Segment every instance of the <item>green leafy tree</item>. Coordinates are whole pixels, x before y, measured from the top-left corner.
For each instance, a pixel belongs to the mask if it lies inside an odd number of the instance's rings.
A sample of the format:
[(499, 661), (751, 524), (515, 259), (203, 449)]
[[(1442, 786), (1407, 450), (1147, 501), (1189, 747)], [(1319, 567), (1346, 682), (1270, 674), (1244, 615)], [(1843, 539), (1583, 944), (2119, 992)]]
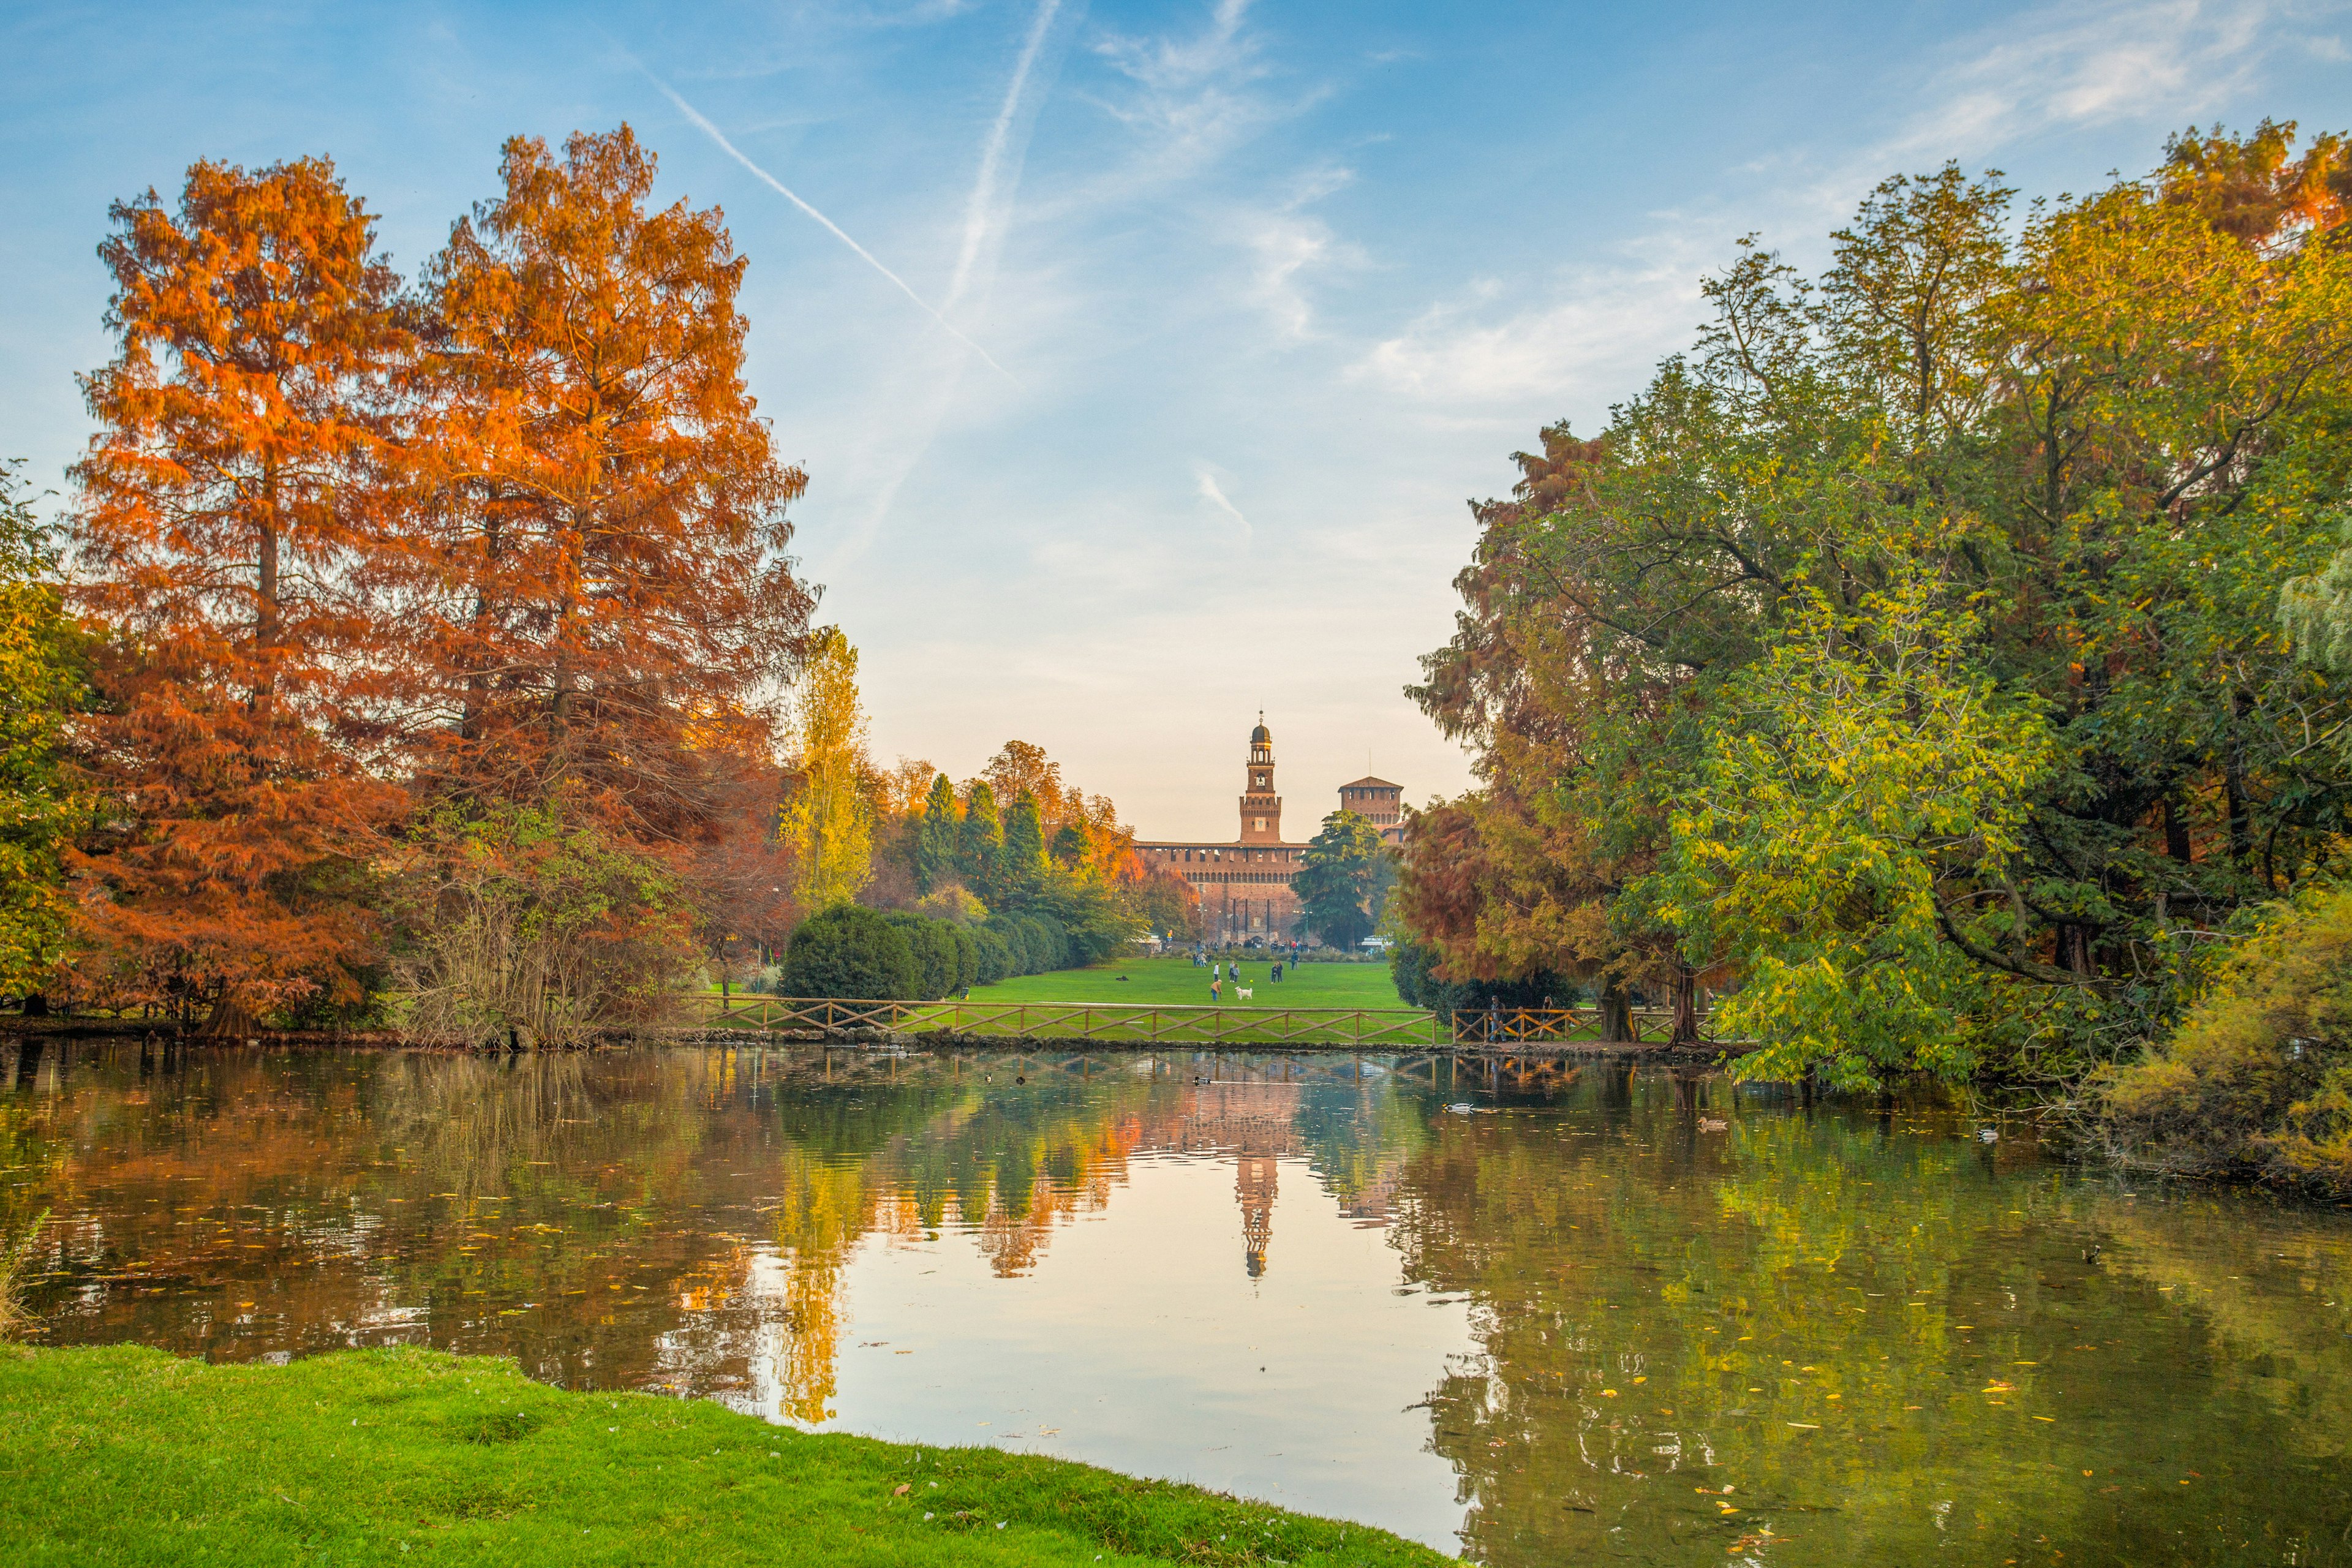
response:
[(455, 805), (438, 808), (413, 828), (392, 881), (392, 902), (404, 936), (392, 962), (392, 976), (402, 995), (401, 1026), (409, 1036), (448, 1044), (574, 1045), (598, 1028), (664, 1019), (670, 1000), (701, 965), (692, 903), (671, 868), (599, 826), (567, 819), (552, 808), (499, 803), (469, 816)]
[(2174, 1036), (2140, 1060), (2116, 1070), (2097, 1085), (2096, 1103), (2105, 1138), (2135, 1163), (2186, 1174), (2253, 1176), (2292, 1185), (2310, 1185), (2339, 1198), (2352, 1194), (2352, 889), (2326, 887), (2264, 911), (2255, 934), (2238, 951)]
[(1321, 828), (1303, 853), (1301, 870), (1293, 878), (1293, 887), (1302, 903), (1309, 928), (1332, 945), (1351, 950), (1377, 926), (1388, 880), (1392, 875), (1392, 858), (1376, 826), (1360, 815), (1344, 808), (1325, 816)]
[(37, 994), (64, 952), (72, 910), (63, 885), (62, 849), (89, 813), (67, 777), (59, 752), (61, 731), (81, 696), (78, 633), (63, 615), (54, 581), (57, 561), (13, 463), (0, 468), (0, 995)]
[(1511, 504), (1486, 507), (1457, 632), (1414, 695), (1475, 752), (1480, 789), (1413, 822), (1402, 910), (1451, 981), (1559, 973), (1689, 995), (1715, 970), (1739, 989), (1731, 1012), (1780, 1042), (1741, 1068), (1782, 1078), (1819, 1068), (1850, 1083), (1907, 1068), (2070, 1076), (2162, 1032), (2187, 1000), (2179, 942), (2327, 871), (2352, 818), (2352, 691), (2335, 666), (2333, 562), (2352, 479), (2352, 285), (2340, 140), (2290, 158), (2291, 126), (2245, 139), (2189, 133), (2153, 174), (2011, 219), (2008, 186), (1954, 168), (1884, 183), (1833, 237), (1833, 265), (1813, 282), (1751, 244), (1704, 288), (1716, 319), (1589, 443), (1554, 428)]
[[(1722, 1005), (1724, 1028), (1766, 1043), (1750, 1071), (1791, 1079), (1819, 1069), (1841, 1088), (1876, 1088), (1883, 1075), (1925, 1068), (1951, 1079), (1976, 1065), (1974, 1027), (1991, 1012), (1985, 993), (2015, 978), (1975, 961), (1977, 952), (2005, 952), (2020, 967), (2041, 963), (2014, 946), (2022, 926), (2011, 896), (2032, 794), (2053, 769), (2057, 749), (2037, 707), (2000, 691), (1972, 650), (1973, 616), (1940, 607), (1937, 570), (1924, 563), (1848, 615), (1818, 591), (1803, 591), (1780, 641), (1733, 679), (1715, 706), (1721, 722), (1674, 826), (1659, 911), (1696, 945), (1729, 957), (1746, 981)], [(1998, 895), (1971, 904), (1950, 894), (1956, 884)]]

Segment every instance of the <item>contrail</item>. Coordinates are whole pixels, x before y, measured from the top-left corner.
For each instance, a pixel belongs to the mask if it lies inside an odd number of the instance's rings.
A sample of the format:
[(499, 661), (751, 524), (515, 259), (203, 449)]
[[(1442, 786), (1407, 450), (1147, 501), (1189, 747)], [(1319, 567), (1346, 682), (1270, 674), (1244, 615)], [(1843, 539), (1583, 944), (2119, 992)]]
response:
[(918, 295), (907, 283), (832, 221), (745, 155), (709, 120), (658, 78), (650, 78), (675, 106), (746, 170), (813, 218), (902, 291), (944, 330), (1003, 375), (1019, 384), (1018, 379)]
[(961, 298), (989, 228), (1000, 169), (1009, 135), (1030, 73), (1060, 6), (1060, 0), (1042, 0), (1009, 83), (1004, 99), (983, 149), (975, 184), (970, 198), (961, 248), (942, 308), (951, 310)]

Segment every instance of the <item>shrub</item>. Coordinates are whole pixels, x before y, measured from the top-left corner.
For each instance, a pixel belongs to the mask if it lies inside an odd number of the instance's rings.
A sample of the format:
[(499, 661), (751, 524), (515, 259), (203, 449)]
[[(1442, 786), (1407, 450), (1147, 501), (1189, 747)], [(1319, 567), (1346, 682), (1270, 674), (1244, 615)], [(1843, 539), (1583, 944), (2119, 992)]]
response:
[(979, 978), (980, 948), (977, 937), (971, 931), (957, 924), (949, 928), (955, 945), (957, 968), (954, 987), (959, 990), (975, 984)]
[(907, 938), (921, 973), (919, 997), (934, 1001), (949, 994), (957, 984), (958, 960), (953, 929), (946, 922), (911, 912), (895, 911), (884, 917)]
[[(1434, 949), (1407, 940), (1397, 943), (1391, 951), (1388, 960), (1399, 996), (1408, 1005), (1444, 1014), (1460, 1010), (1483, 1010), (1492, 1003), (1506, 1007), (1542, 1007), (1549, 998), (1554, 1005), (1568, 1006), (1580, 998), (1580, 989), (1573, 980), (1542, 970), (1525, 979), (1453, 981), (1444, 979), (1434, 972), (1439, 956)], [(1349, 954), (1328, 959), (1318, 953), (1310, 955), (1311, 962), (1364, 962)]]
[(1061, 923), (1049, 915), (1032, 913), (1018, 917), (1029, 940), (1033, 955), (1036, 960), (1034, 972), (1041, 973), (1069, 967), (1071, 958), (1066, 931)]
[(2127, 1163), (2178, 1173), (2232, 1173), (2352, 1194), (2352, 889), (2330, 889), (2279, 908), (2234, 953), (2212, 986), (2169, 1038), (2127, 1067), (2107, 1070), (2093, 1082), (2093, 1104), (2113, 1152)]
[(1006, 973), (1008, 977), (1021, 975), (1037, 972), (1036, 955), (1032, 947), (1030, 934), (1017, 918), (999, 913), (991, 918), (985, 928), (996, 934), (1007, 949), (1009, 961)]
[(549, 809), (500, 805), (470, 817), (449, 806), (429, 816), (417, 826), (393, 881), (394, 909), (404, 929), (390, 971), (405, 1034), (446, 1044), (475, 1045), (517, 1037), (530, 1044), (574, 1045), (598, 1027), (661, 1018), (700, 963), (689, 902), (672, 873), (647, 856)]
[(1018, 971), (1014, 954), (1003, 934), (997, 930), (982, 927), (969, 931), (977, 950), (977, 984), (993, 984), (1014, 975)]
[(885, 1000), (917, 1000), (923, 983), (922, 968), (908, 938), (882, 913), (844, 903), (812, 916), (794, 931), (788, 943), (779, 982), (781, 992), (791, 996)]

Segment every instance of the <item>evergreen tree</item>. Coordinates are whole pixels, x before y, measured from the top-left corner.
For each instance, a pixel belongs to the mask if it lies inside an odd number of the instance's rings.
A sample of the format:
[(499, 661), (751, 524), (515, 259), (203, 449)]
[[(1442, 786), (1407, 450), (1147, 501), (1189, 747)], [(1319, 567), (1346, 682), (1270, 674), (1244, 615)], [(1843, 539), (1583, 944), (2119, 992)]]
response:
[(908, 938), (881, 913), (853, 904), (839, 904), (811, 917), (795, 931), (787, 947), (779, 982), (782, 993), (794, 996), (893, 1000), (917, 1000), (923, 987), (923, 967)]
[(928, 895), (943, 881), (954, 876), (958, 870), (960, 826), (955, 795), (951, 783), (944, 773), (935, 774), (924, 805), (923, 817), (917, 835), (914, 872), (919, 892)]
[(972, 781), (968, 792), (959, 841), (957, 865), (968, 886), (978, 890), (985, 901), (993, 906), (1002, 899), (1002, 870), (1003, 835), (992, 788), (985, 780)]
[(1016, 895), (1032, 891), (1042, 879), (1047, 866), (1041, 813), (1035, 797), (1024, 790), (1019, 796), (1003, 828), (1003, 875), (1007, 890)]

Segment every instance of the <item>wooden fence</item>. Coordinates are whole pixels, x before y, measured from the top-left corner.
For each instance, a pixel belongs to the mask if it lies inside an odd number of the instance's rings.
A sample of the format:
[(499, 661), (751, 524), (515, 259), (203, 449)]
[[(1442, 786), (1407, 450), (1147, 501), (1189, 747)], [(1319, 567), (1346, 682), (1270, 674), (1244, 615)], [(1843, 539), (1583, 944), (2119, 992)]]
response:
[[(1558, 1045), (1573, 1047), (1602, 1044), (1597, 1008), (1501, 1008), (1458, 1011), (1449, 1016), (1412, 1008), (1268, 1007), (1061, 1003), (919, 1002), (706, 995), (692, 998), (701, 1026), (737, 1026), (813, 1037), (946, 1033), (988, 1039), (1042, 1039), (1209, 1045), (1392, 1047)], [(1656, 1047), (1672, 1043), (1672, 1013), (1664, 1009), (1635, 1009), (1632, 1044)], [(1718, 1044), (1704, 1014), (1699, 1021), (1701, 1044)]]

